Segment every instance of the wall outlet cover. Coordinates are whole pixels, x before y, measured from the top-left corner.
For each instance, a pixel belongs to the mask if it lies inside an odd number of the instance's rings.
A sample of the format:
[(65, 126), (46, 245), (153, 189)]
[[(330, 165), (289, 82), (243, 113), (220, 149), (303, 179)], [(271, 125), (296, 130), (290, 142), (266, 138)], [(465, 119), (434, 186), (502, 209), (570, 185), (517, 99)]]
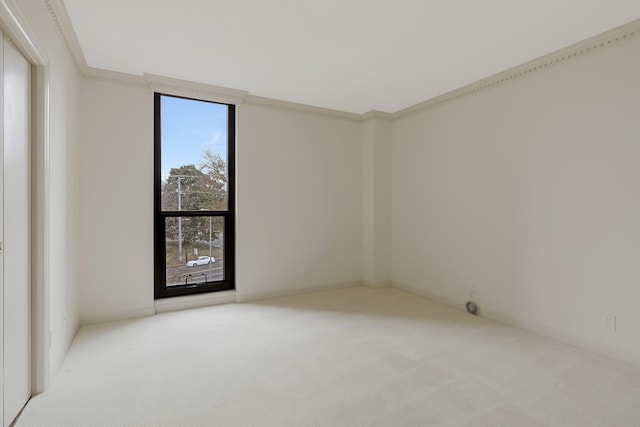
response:
[(612, 331), (616, 331), (616, 316), (610, 315), (609, 316), (605, 316), (604, 321), (604, 325), (605, 329)]

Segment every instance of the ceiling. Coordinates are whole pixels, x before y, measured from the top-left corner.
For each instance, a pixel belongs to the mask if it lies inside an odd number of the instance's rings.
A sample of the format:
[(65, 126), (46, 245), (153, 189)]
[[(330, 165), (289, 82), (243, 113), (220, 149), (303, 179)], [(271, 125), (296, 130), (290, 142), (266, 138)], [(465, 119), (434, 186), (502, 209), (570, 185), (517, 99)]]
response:
[(139, 75), (146, 73), (247, 91), (253, 95), (355, 113), (377, 110), (392, 113), (640, 18), (640, 1), (635, 0), (235, 0), (63, 0), (87, 63), (91, 67)]

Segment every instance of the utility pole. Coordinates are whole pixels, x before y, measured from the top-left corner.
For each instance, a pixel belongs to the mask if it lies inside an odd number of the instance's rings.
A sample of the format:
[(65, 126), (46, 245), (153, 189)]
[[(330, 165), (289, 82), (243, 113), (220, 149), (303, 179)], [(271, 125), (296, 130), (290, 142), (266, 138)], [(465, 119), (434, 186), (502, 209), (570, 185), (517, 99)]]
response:
[[(178, 219), (179, 226), (178, 233), (178, 240), (179, 260), (180, 258), (181, 260), (183, 251), (182, 250), (182, 219), (181, 215)], [(178, 211), (181, 211), (181, 177), (179, 176), (177, 177), (178, 183)]]

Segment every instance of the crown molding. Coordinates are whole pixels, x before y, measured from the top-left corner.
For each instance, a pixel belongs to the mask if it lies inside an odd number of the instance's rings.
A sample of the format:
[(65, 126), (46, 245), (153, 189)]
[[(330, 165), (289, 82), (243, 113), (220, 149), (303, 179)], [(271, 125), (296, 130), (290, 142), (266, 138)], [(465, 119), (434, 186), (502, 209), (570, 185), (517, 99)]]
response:
[(363, 115), (361, 114), (347, 112), (297, 103), (252, 95), (248, 95), (245, 100), (246, 104), (264, 105), (282, 109), (318, 114), (338, 118), (353, 120), (363, 120)]
[(614, 45), (620, 42), (628, 40), (640, 34), (640, 18), (621, 26), (556, 51), (493, 75), (486, 78), (398, 111), (392, 115), (394, 119), (403, 117), (455, 101), (479, 91), (491, 88), (548, 68), (574, 58), (592, 53)]
[(233, 104), (240, 104), (246, 96), (247, 92), (204, 84), (149, 74), (139, 75), (130, 74), (95, 68), (87, 67), (87, 72), (82, 76), (86, 79), (148, 89), (154, 92), (159, 92), (165, 94), (186, 97), (195, 97), (205, 100)]
[(394, 116), (394, 114), (377, 110), (373, 110), (361, 115), (362, 120), (376, 119), (393, 120)]
[(62, 0), (44, 0), (44, 3), (58, 33), (71, 54), (77, 67), (81, 74), (85, 74), (88, 68), (86, 60), (65, 6)]
[(222, 102), (232, 104), (241, 104), (247, 96), (249, 92), (188, 81), (164, 77), (151, 74), (144, 74), (144, 78), (154, 92), (161, 92), (165, 94), (172, 95), (189, 97), (190, 96), (197, 96), (198, 98), (215, 102)]
[(142, 76), (130, 74), (95, 68), (90, 67), (86, 67), (83, 77), (86, 79), (107, 82), (131, 86), (147, 88), (149, 87), (149, 82)]

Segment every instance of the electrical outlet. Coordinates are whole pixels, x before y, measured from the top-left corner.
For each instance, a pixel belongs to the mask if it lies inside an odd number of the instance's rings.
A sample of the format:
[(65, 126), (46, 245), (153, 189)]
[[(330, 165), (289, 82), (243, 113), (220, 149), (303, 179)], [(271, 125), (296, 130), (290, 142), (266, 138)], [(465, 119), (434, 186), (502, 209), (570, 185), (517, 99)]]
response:
[(604, 328), (607, 330), (612, 331), (616, 331), (616, 316), (612, 315), (609, 315), (604, 317)]

